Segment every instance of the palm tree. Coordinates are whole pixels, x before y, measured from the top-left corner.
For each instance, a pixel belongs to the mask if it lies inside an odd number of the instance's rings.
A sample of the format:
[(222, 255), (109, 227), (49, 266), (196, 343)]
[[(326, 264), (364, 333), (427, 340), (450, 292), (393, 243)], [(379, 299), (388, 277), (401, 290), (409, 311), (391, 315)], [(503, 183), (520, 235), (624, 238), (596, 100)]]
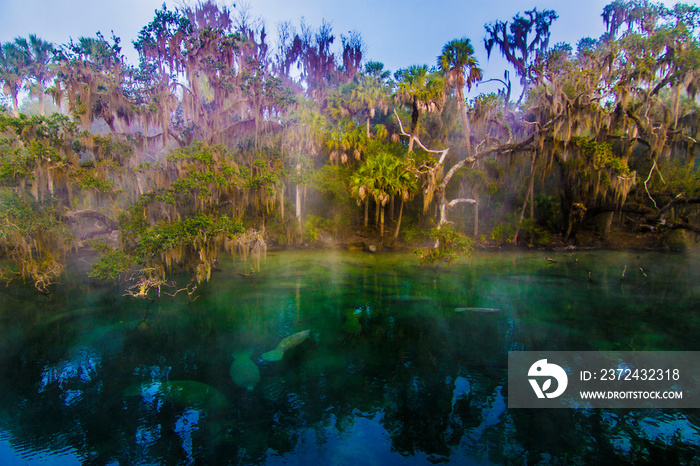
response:
[(365, 226), (367, 226), (368, 216), (368, 202), (370, 196), (374, 199), (379, 213), (380, 235), (384, 236), (385, 214), (385, 207), (392, 195), (400, 195), (402, 200), (397, 228), (393, 237), (397, 237), (400, 226), (404, 200), (409, 200), (416, 187), (415, 175), (407, 171), (404, 162), (388, 152), (381, 150), (370, 156), (366, 160), (351, 177), (352, 195), (358, 199), (358, 203), (365, 201)]
[(371, 138), (370, 127), (371, 119), (375, 117), (375, 112), (379, 110), (385, 113), (388, 109), (388, 97), (386, 92), (379, 80), (372, 76), (362, 75), (358, 77), (358, 82), (353, 88), (350, 95), (353, 105), (364, 114), (365, 120), (367, 138)]
[(45, 115), (44, 97), (47, 84), (56, 74), (50, 63), (54, 54), (54, 48), (52, 44), (39, 38), (35, 34), (30, 34), (24, 44), (27, 48), (26, 51), (29, 58), (27, 73), (32, 80), (27, 82), (27, 87), (31, 94), (36, 94), (38, 97), (41, 115)]
[(352, 174), (350, 179), (351, 185), (351, 195), (357, 199), (358, 206), (364, 203), (364, 227), (367, 228), (369, 215), (369, 210), (370, 192), (373, 187), (374, 182), (374, 178), (368, 175), (368, 171), (365, 167), (366, 164), (362, 164), (359, 169)]
[(415, 174), (407, 170), (407, 166), (405, 162), (397, 159), (392, 166), (390, 180), (390, 187), (393, 195), (398, 195), (401, 199), (399, 214), (395, 231), (394, 238), (398, 238), (402, 219), (404, 203), (412, 199), (414, 194), (418, 188), (417, 179)]
[(389, 72), (383, 70), (383, 64), (379, 62), (370, 62), (365, 65), (364, 73), (357, 76), (355, 85), (351, 88), (350, 95), (351, 107), (364, 114), (366, 129), (366, 138), (371, 138), (370, 127), (370, 123), (377, 110), (387, 113), (389, 107), (388, 86), (387, 80), (389, 76)]
[(79, 116), (83, 128), (87, 129), (96, 118), (103, 118), (112, 132), (117, 132), (115, 125), (121, 120), (128, 124), (134, 113), (132, 103), (124, 92), (125, 70), (118, 38), (113, 37), (111, 45), (99, 32), (96, 38), (80, 37), (77, 42), (66, 45), (58, 55), (60, 80), (62, 81), (64, 91), (68, 98), (70, 110)]
[(474, 55), (474, 50), (470, 41), (467, 37), (460, 39), (455, 39), (449, 42), (443, 47), (441, 55), (438, 58), (438, 67), (446, 76), (446, 84), (456, 90), (467, 150), (467, 154), (471, 156), (471, 144), (470, 140), (471, 134), (469, 121), (466, 110), (465, 96), (463, 91), (465, 84), (470, 91), (472, 85), (482, 79), (482, 72)]
[(391, 75), (389, 71), (384, 69), (384, 64), (380, 62), (374, 61), (369, 61), (365, 64), (364, 75), (373, 77), (379, 80), (383, 84), (389, 84), (390, 79)]
[(420, 115), (422, 111), (430, 112), (439, 109), (444, 100), (444, 81), (440, 75), (436, 73), (431, 73), (426, 65), (414, 65), (408, 68), (400, 70), (394, 74), (398, 82), (398, 89), (394, 96), (398, 101), (411, 107), (411, 131), (409, 139), (409, 153), (413, 151), (414, 140), (419, 131)]
[[(290, 181), (295, 184), (296, 189), (295, 208), (295, 214), (300, 229), (302, 223), (301, 200), (303, 191), (308, 180), (312, 154), (316, 153), (323, 135), (324, 119), (313, 100), (300, 97), (296, 105), (290, 109), (283, 146), (290, 153), (289, 162), (291, 164)], [(283, 200), (280, 207), (283, 208)]]
[(26, 76), (27, 63), (28, 61), (26, 50), (22, 45), (23, 39), (18, 38), (13, 42), (9, 42), (2, 44), (0, 55), (0, 79), (3, 83), (3, 93), (9, 96), (12, 100), (14, 116), (18, 118), (19, 114), (18, 96)]

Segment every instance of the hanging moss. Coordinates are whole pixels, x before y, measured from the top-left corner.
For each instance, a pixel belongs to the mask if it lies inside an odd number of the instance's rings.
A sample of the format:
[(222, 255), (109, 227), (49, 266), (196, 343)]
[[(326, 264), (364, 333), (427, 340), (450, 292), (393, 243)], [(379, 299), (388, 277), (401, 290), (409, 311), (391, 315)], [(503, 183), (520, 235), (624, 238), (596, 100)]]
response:
[(2, 276), (9, 281), (18, 275), (33, 282), (37, 288), (43, 291), (60, 276), (63, 268), (63, 258), (71, 247), (73, 239), (68, 230), (59, 219), (56, 204), (51, 202), (39, 203), (25, 193), (20, 193), (10, 188), (0, 188), (0, 248), (11, 260), (11, 266), (2, 270)]

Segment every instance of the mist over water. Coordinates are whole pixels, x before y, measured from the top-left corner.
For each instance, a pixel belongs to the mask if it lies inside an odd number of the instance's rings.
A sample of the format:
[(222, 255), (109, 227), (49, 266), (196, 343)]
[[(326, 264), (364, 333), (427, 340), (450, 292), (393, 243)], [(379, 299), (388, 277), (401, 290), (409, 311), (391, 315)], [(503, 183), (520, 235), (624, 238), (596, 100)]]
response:
[[(507, 410), (507, 352), (513, 350), (698, 350), (696, 337), (700, 330), (700, 262), (696, 256), (578, 251), (564, 254), (531, 252), (479, 253), (446, 269), (423, 268), (411, 254), (369, 254), (329, 251), (274, 252), (255, 274), (247, 263), (228, 258), (217, 273), (189, 299), (184, 293), (150, 302), (123, 296), (119, 287), (90, 285), (68, 278), (47, 297), (21, 285), (0, 290), (0, 389), (0, 464), (350, 464), (358, 461), (380, 464), (618, 463), (690, 462), (700, 445), (700, 419), (694, 410)], [(285, 350), (279, 362), (260, 357), (279, 346)]]

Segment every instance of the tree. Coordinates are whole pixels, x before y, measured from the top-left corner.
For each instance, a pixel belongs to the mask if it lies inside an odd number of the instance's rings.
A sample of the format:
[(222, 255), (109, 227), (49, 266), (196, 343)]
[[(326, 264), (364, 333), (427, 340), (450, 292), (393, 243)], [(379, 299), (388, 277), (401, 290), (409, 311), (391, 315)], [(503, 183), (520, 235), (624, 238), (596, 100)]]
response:
[(27, 75), (27, 68), (29, 59), (26, 47), (23, 46), (24, 39), (18, 38), (13, 42), (8, 42), (1, 45), (0, 52), (0, 79), (3, 83), (3, 93), (9, 96), (12, 102), (15, 117), (19, 117), (19, 107), (18, 96), (20, 92)]
[[(380, 236), (384, 237), (385, 213), (385, 207), (389, 200), (391, 195), (397, 194), (401, 195), (403, 208), (403, 200), (409, 198), (415, 182), (415, 176), (408, 172), (404, 163), (386, 150), (379, 148), (377, 152), (370, 155), (351, 177), (351, 182), (353, 195), (358, 198), (358, 202), (367, 201), (369, 195), (374, 199), (379, 212), (380, 224)], [(400, 224), (400, 218), (394, 238), (397, 237)], [(367, 212), (365, 212), (365, 222), (367, 222)]]
[(28, 81), (26, 86), (32, 95), (36, 95), (38, 99), (41, 115), (45, 115), (45, 111), (44, 98), (48, 84), (56, 75), (52, 62), (55, 52), (54, 46), (49, 42), (43, 40), (33, 34), (30, 34), (26, 43), (29, 60), (27, 72)]
[(299, 229), (301, 229), (302, 221), (302, 193), (306, 187), (310, 170), (313, 165), (312, 156), (317, 151), (323, 136), (323, 129), (324, 121), (323, 117), (311, 100), (300, 97), (296, 104), (291, 107), (286, 125), (283, 147), (288, 153), (287, 162), (289, 166), (290, 180), (295, 186), (295, 215)]
[[(609, 29), (604, 41), (589, 43), (574, 56), (570, 47), (556, 46), (530, 68), (535, 84), (525, 118), (541, 127), (535, 148), (538, 154), (548, 154), (558, 165), (560, 185), (560, 202), (565, 222), (564, 235), (567, 240), (581, 223), (603, 212), (624, 211), (646, 212), (644, 223), (657, 222), (651, 229), (665, 228), (664, 223), (673, 223), (674, 228), (695, 230), (688, 221), (666, 220), (669, 205), (693, 205), (696, 199), (690, 192), (668, 192), (661, 170), (689, 163), (697, 149), (696, 128), (698, 109), (694, 97), (698, 84), (698, 44), (692, 33), (697, 26), (698, 10), (683, 8), (670, 9), (644, 2), (615, 2), (607, 7), (604, 15)], [(645, 197), (651, 207), (626, 205), (627, 198), (632, 192), (639, 203)], [(617, 39), (622, 24), (627, 24), (627, 30)], [(649, 173), (646, 177), (637, 177), (637, 172)], [(539, 122), (554, 122), (546, 128)], [(606, 232), (613, 216), (609, 215)]]
[(464, 94), (464, 86), (471, 90), (472, 85), (482, 79), (482, 70), (478, 67), (478, 63), (474, 55), (474, 50), (469, 39), (463, 38), (453, 40), (449, 42), (443, 47), (441, 55), (438, 58), (438, 67), (446, 76), (446, 84), (455, 89), (458, 101), (467, 151), (467, 155), (471, 155), (472, 150), (471, 139), (471, 133)]
[(389, 107), (389, 87), (387, 81), (390, 72), (383, 70), (383, 64), (378, 62), (370, 62), (365, 65), (364, 72), (356, 76), (355, 81), (350, 89), (349, 100), (351, 109), (362, 114), (365, 120), (366, 134), (367, 139), (371, 138), (370, 127), (370, 122), (375, 116), (376, 111), (380, 111), (386, 114)]
[(417, 182), (417, 178), (414, 173), (409, 170), (405, 161), (398, 161), (392, 165), (392, 169), (390, 175), (390, 190), (393, 195), (398, 195), (401, 201), (398, 218), (394, 235), (394, 239), (398, 238), (402, 221), (402, 216), (405, 202), (412, 199), (418, 187)]
[(438, 110), (444, 101), (444, 80), (441, 75), (429, 71), (427, 65), (414, 65), (408, 68), (399, 70), (395, 74), (398, 88), (394, 95), (396, 101), (409, 107), (411, 112), (411, 123), (408, 152), (413, 152), (414, 142), (419, 133), (421, 112), (430, 112)]
[[(552, 10), (539, 11), (535, 8), (524, 12), (524, 16), (516, 15), (510, 23), (498, 20), (485, 25), (487, 34), (483, 41), (489, 57), (494, 46), (497, 45), (505, 59), (514, 66), (516, 73), (520, 78), (523, 89), (518, 101), (519, 106), (528, 89), (531, 77), (529, 69), (534, 60), (547, 49), (550, 36), (550, 26), (558, 17), (557, 13)], [(529, 35), (534, 32), (534, 37)]]
[(120, 120), (128, 125), (135, 113), (132, 103), (124, 91), (125, 79), (124, 59), (121, 54), (120, 39), (113, 36), (111, 43), (98, 32), (96, 37), (80, 37), (76, 42), (72, 41), (57, 54), (58, 64), (58, 79), (62, 81), (69, 103), (69, 109), (74, 115), (79, 117), (83, 129), (87, 130), (92, 122), (97, 118), (103, 118), (113, 132), (117, 132), (117, 125)]

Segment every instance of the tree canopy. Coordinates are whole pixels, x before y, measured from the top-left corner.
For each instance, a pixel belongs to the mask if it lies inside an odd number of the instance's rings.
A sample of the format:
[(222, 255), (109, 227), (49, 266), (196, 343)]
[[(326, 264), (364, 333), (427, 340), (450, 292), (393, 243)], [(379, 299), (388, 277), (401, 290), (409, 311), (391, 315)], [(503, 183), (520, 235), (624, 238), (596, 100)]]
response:
[[(366, 60), (362, 37), (355, 30), (337, 40), (330, 24), (280, 23), (276, 42), (243, 11), (207, 2), (195, 6), (156, 10), (153, 20), (142, 28), (134, 45), (139, 54), (139, 64), (126, 63), (118, 37), (81, 37), (62, 45), (51, 44), (30, 33), (0, 46), (0, 81), (7, 106), (0, 111), (0, 248), (5, 258), (4, 279), (25, 277), (46, 293), (61, 274), (68, 254), (85, 247), (102, 253), (92, 276), (126, 280), (128, 293), (141, 298), (172, 285), (168, 278), (175, 269), (189, 272), (193, 286), (207, 282), (224, 252), (254, 257), (253, 271), (268, 248), (326, 244), (424, 246), (421, 255), (427, 262), (452, 257), (449, 244), (495, 246), (504, 243), (545, 246), (609, 243), (624, 237), (626, 245), (683, 250), (700, 231), (700, 174), (697, 157), (700, 128), (697, 95), (700, 85), (699, 8), (685, 3), (670, 7), (641, 0), (615, 0), (600, 14), (607, 31), (600, 37), (550, 45), (550, 28), (558, 16), (555, 11), (534, 9), (486, 24), (484, 31), (467, 31), (436, 51), (436, 67), (419, 63), (391, 74), (381, 62)], [(475, 58), (473, 38), (485, 33), (484, 46), (489, 55), (497, 49), (512, 66), (524, 90), (517, 102), (510, 102), (510, 79), (486, 75)], [(482, 80), (501, 80), (503, 92), (468, 98), (465, 93)], [(50, 96), (60, 112), (46, 116), (44, 96)], [(24, 111), (33, 99), (39, 104), (36, 112)], [(395, 234), (384, 234), (388, 224)]]

